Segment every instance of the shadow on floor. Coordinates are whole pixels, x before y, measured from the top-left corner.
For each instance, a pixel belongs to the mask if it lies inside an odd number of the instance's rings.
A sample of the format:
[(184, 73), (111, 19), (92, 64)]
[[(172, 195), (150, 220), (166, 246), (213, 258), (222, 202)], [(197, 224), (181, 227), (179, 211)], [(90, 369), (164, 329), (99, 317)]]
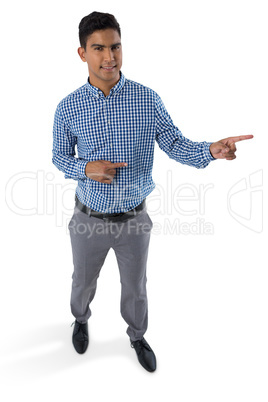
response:
[(13, 333), (5, 343), (6, 347), (1, 354), (1, 378), (11, 378), (15, 381), (20, 380), (31, 380), (49, 376), (65, 370), (72, 369), (76, 366), (86, 365), (90, 364), (98, 359), (102, 359), (123, 357), (130, 361), (136, 359), (131, 348), (127, 337), (117, 338), (104, 342), (90, 339), (90, 343), (87, 352), (83, 355), (77, 354), (73, 347), (71, 339), (73, 328), (63, 323), (62, 325), (40, 328), (19, 334), (19, 339), (12, 340)]

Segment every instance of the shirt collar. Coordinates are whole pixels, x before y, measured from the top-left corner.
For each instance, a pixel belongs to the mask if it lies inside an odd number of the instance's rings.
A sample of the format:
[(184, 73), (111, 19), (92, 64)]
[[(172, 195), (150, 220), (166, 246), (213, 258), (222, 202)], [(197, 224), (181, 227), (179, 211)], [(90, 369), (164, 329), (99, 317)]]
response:
[[(125, 83), (125, 77), (121, 71), (120, 72), (120, 79), (116, 85), (110, 90), (110, 92), (109, 96), (119, 93), (122, 89)], [(103, 92), (98, 88), (90, 84), (89, 79), (90, 78), (88, 78), (86, 86), (90, 93), (92, 95), (96, 97), (100, 97), (104, 96)]]

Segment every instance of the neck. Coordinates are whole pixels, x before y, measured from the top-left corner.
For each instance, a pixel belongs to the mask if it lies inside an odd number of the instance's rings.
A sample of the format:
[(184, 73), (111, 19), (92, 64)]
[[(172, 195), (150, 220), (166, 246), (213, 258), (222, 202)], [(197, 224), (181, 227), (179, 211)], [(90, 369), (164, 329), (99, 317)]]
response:
[(111, 82), (104, 82), (100, 80), (91, 79), (89, 76), (89, 81), (91, 85), (95, 86), (97, 88), (102, 91), (106, 98), (110, 94), (110, 90), (118, 83), (121, 77), (120, 74), (119, 75), (118, 79)]

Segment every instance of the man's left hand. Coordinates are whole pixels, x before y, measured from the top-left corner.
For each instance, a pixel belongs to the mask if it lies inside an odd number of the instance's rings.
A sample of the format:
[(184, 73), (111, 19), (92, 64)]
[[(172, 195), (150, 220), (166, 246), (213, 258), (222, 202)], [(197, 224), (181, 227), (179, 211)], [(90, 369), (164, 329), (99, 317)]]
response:
[(236, 153), (236, 148), (235, 143), (241, 141), (254, 138), (253, 137), (253, 135), (244, 135), (242, 136), (230, 137), (211, 144), (210, 148), (210, 152), (212, 156), (216, 159), (221, 159), (232, 160), (236, 158), (235, 151)]

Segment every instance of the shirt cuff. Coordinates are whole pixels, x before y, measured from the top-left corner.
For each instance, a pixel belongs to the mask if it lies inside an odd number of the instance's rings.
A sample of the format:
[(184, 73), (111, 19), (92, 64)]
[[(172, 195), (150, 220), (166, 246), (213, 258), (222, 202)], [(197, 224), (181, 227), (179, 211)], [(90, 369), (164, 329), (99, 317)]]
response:
[(77, 166), (77, 170), (78, 178), (82, 179), (86, 179), (87, 177), (85, 173), (85, 168), (88, 162), (89, 161), (82, 161), (84, 160), (80, 161), (79, 159)]
[(207, 161), (211, 161), (216, 160), (212, 155), (210, 152), (210, 147), (212, 143), (212, 142), (207, 143), (206, 141), (204, 148), (204, 156)]

